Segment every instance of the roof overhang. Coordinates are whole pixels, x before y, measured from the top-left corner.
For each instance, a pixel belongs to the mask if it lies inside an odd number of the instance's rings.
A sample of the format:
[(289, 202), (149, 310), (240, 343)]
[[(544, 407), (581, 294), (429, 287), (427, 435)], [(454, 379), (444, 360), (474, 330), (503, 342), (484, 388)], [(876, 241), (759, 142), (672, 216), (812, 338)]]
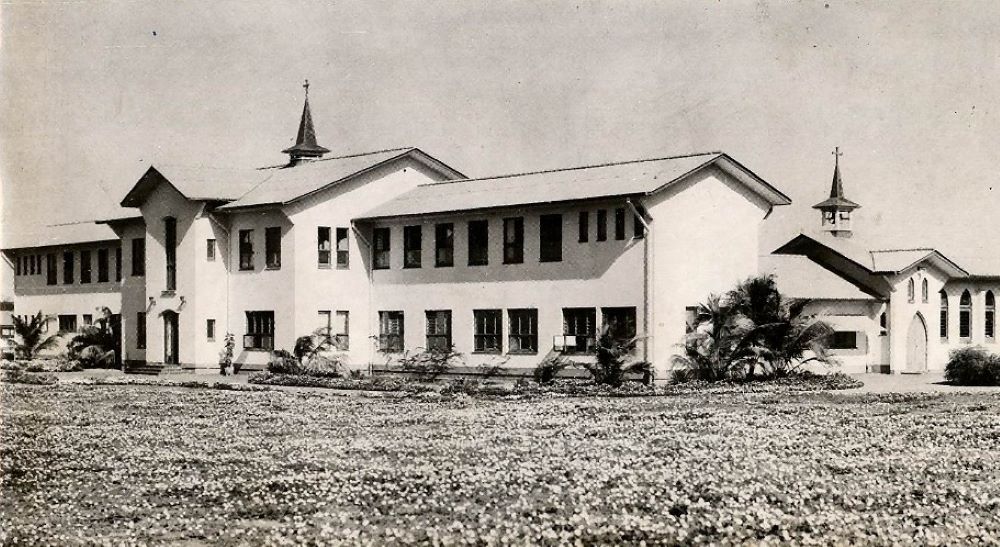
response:
[(687, 173), (668, 182), (654, 190), (651, 194), (655, 193), (684, 180), (690, 176), (710, 166), (715, 165), (755, 193), (760, 196), (772, 206), (791, 205), (792, 199), (746, 167), (725, 153), (721, 153)]
[(122, 207), (138, 208), (143, 204), (149, 195), (160, 183), (164, 183), (168, 184), (183, 195), (175, 186), (154, 167), (150, 166), (129, 191), (120, 203)]
[(888, 298), (892, 291), (892, 285), (883, 273), (874, 272), (871, 268), (848, 257), (836, 250), (804, 234), (800, 234), (777, 249), (772, 253), (782, 255), (796, 255), (805, 256), (821, 267), (839, 276), (867, 294), (877, 298)]
[(927, 263), (935, 267), (947, 275), (954, 278), (965, 278), (971, 275), (964, 269), (938, 251), (931, 249), (925, 256), (898, 270), (889, 270), (879, 271), (876, 273), (892, 275), (902, 273), (921, 266)]
[(506, 205), (451, 209), (429, 212), (420, 212), (386, 215), (364, 215), (352, 218), (352, 222), (365, 222), (379, 220), (390, 220), (417, 217), (434, 218), (463, 215), (480, 215), (499, 211), (520, 210), (528, 208), (543, 207), (570, 204), (582, 204), (615, 202), (619, 200), (626, 200), (634, 198), (639, 199), (647, 195), (642, 193), (630, 193), (626, 194), (614, 194), (583, 198), (578, 198), (563, 200), (533, 201)]

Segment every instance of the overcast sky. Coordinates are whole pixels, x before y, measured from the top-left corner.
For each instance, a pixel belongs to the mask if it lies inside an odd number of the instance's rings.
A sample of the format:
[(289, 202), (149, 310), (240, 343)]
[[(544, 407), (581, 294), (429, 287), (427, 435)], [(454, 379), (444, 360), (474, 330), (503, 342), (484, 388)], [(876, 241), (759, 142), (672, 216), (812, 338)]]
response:
[(255, 167), (283, 162), (280, 150), (293, 142), (302, 102), (302, 79), (311, 80), (310, 98), (319, 142), (338, 154), (413, 145), (474, 176), (713, 150), (726, 151), (791, 196), (796, 203), (766, 222), (765, 246), (817, 221), (809, 207), (828, 193), (835, 145), (843, 148), (842, 168), (848, 197), (862, 204), (857, 227), (884, 246), (935, 245), (957, 256), (994, 251), (1000, 244), (995, 158), (1000, 150), (1000, 35), (1000, 2), (791, 3), (787, 2), (432, 3), (324, 2), (169, 2), (9, 0), (0, 5), (2, 80), (0, 166), (5, 230), (23, 230), (36, 223), (74, 221), (115, 213), (116, 204), (151, 162)]

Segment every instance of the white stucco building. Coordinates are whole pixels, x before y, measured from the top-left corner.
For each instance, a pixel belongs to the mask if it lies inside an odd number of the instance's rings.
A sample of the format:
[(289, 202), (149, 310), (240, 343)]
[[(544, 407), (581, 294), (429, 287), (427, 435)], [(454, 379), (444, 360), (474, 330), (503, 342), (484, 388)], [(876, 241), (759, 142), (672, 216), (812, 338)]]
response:
[[(690, 309), (712, 292), (721, 292), (759, 271), (759, 226), (774, 207), (791, 203), (785, 195), (725, 153), (712, 152), (473, 179), (415, 147), (336, 156), (317, 144), (307, 97), (295, 146), (288, 149), (289, 163), (260, 169), (230, 170), (160, 165), (149, 168), (120, 202), (136, 214), (99, 223), (115, 233), (115, 239), (43, 247), (39, 245), (6, 246), (4, 254), (11, 265), (40, 254), (44, 268), (56, 268), (57, 285), (46, 285), (44, 274), (14, 275), (16, 313), (70, 314), (68, 293), (113, 297), (122, 328), (122, 358), (133, 366), (215, 370), (226, 332), (236, 335), (236, 359), (246, 371), (265, 367), (272, 349), (292, 349), (296, 338), (324, 327), (335, 337), (342, 360), (353, 368), (390, 369), (403, 353), (450, 344), (464, 356), (466, 368), (497, 364), (514, 373), (527, 372), (552, 353), (571, 353), (584, 360), (603, 326), (622, 338), (641, 337), (635, 356), (652, 362), (663, 378), (685, 332)], [(58, 268), (67, 252), (92, 259), (105, 246), (115, 259), (110, 280), (86, 286), (62, 283)], [(99, 302), (83, 302), (75, 315)]]

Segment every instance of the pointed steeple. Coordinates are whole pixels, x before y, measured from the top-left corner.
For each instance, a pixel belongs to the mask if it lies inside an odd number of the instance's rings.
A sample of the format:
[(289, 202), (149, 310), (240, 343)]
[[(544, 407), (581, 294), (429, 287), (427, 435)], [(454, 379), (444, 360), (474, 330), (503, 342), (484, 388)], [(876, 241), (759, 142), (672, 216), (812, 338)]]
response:
[(299, 126), (295, 145), (282, 151), (290, 156), (290, 163), (294, 164), (303, 159), (319, 158), (330, 151), (326, 148), (318, 145), (316, 139), (308, 98), (309, 83), (307, 79), (303, 86), (305, 90), (305, 101)]
[(836, 237), (851, 237), (852, 233), (851, 222), (851, 211), (860, 207), (858, 204), (845, 198), (843, 184), (839, 167), (839, 157), (843, 155), (836, 146), (834, 153), (835, 159), (835, 166), (829, 198), (812, 207), (821, 211), (821, 219), (822, 227)]

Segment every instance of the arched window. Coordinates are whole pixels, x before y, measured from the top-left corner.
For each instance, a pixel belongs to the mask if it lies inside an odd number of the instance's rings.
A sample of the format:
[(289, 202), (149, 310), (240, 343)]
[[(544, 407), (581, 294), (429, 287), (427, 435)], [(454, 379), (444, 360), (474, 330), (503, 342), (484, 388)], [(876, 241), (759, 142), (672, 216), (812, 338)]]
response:
[(939, 294), (940, 296), (940, 336), (943, 340), (947, 340), (948, 336), (949, 308), (948, 297), (944, 290), (941, 290)]
[(965, 290), (960, 297), (960, 309), (959, 332), (960, 338), (965, 339), (971, 338), (971, 296), (968, 290)]
[(915, 281), (911, 278), (908, 282), (908, 286), (907, 290), (908, 300), (911, 303), (915, 302)]
[(985, 298), (985, 312), (984, 329), (986, 338), (991, 339), (995, 337), (995, 299), (993, 291), (987, 291)]
[(928, 281), (926, 278), (922, 280), (921, 288), (922, 286), (922, 302), (927, 303), (929, 299), (929, 292)]

